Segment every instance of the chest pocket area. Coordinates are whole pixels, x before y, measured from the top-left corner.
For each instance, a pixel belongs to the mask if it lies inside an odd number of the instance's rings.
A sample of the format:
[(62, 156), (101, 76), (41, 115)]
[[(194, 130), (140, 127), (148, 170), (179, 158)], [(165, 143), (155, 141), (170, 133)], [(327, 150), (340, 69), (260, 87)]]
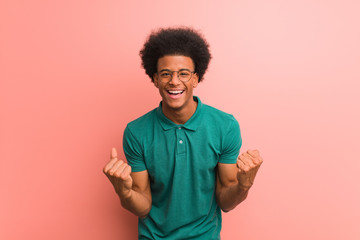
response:
[(171, 182), (171, 177), (173, 173), (175, 161), (174, 163), (175, 150), (170, 144), (166, 144), (166, 142), (162, 141), (159, 143), (154, 142), (145, 152), (144, 157), (147, 169), (149, 173), (152, 186), (152, 189), (160, 189), (165, 187), (167, 183)]

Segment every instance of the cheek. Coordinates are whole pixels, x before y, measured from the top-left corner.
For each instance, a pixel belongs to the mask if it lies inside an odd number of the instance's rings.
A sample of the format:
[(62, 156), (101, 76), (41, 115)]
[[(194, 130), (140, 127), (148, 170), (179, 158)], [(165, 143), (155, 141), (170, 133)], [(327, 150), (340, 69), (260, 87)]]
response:
[(191, 90), (195, 88), (196, 88), (197, 84), (196, 83), (192, 83), (188, 85), (188, 89), (192, 89)]
[(164, 96), (165, 95), (165, 91), (163, 87), (159, 86), (157, 87), (161, 96)]

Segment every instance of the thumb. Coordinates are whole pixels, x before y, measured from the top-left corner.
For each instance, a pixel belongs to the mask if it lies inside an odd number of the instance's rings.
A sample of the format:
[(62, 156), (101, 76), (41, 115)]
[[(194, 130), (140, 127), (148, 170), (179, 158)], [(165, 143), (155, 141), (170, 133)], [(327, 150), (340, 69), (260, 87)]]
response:
[(117, 152), (115, 147), (113, 147), (111, 151), (110, 159), (111, 158), (112, 159), (117, 158)]

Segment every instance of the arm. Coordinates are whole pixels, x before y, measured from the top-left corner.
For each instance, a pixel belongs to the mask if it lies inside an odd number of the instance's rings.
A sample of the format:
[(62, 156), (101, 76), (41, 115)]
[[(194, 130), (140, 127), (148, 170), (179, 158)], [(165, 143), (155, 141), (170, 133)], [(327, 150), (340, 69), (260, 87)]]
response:
[(120, 198), (122, 206), (126, 209), (133, 213), (137, 216), (144, 218), (148, 215), (151, 209), (152, 201), (148, 171), (146, 170), (144, 171), (131, 173), (131, 177), (133, 180), (133, 184), (132, 188), (128, 194), (124, 196), (120, 196), (120, 194), (118, 194)]
[(110, 160), (104, 168), (103, 170), (105, 174), (109, 179), (113, 185), (116, 192), (120, 199), (122, 206), (126, 209), (138, 216), (143, 218), (147, 216), (151, 209), (152, 201), (148, 171), (147, 170), (139, 172), (131, 172), (131, 168), (128, 164), (121, 160), (118, 160), (117, 155), (116, 149), (113, 147)]
[(236, 164), (228, 164), (218, 163), (217, 170), (216, 196), (216, 199), (219, 206), (225, 213), (233, 209), (247, 197), (248, 189), (242, 189), (238, 187), (237, 174), (238, 170)]
[(222, 210), (226, 212), (231, 210), (237, 206), (240, 203), (246, 199), (248, 192), (254, 181), (257, 172), (259, 168), (263, 161), (258, 151), (256, 150), (248, 150), (247, 152), (242, 154), (238, 157), (237, 164), (226, 164), (218, 163), (217, 170), (216, 197), (217, 202), (219, 206)]

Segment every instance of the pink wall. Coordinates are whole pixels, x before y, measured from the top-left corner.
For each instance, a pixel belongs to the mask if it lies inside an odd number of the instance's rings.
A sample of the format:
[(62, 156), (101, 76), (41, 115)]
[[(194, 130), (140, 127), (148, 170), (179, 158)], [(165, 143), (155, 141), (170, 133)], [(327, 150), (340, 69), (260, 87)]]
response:
[(195, 93), (206, 103), (234, 114), (241, 126), (243, 139), (243, 151), (249, 148), (259, 148), (265, 161), (247, 200), (233, 211), (224, 215), (222, 236), (224, 240), (241, 239), (253, 240), (342, 239), (351, 240), (360, 239), (360, 188), (360, 160), (358, 150), (360, 139), (360, 70), (360, 2), (355, 0), (255, 1), (210, 1), (99, 1), (6, 1), (0, 4), (0, 239), (136, 239), (136, 218), (121, 208), (112, 187), (102, 172), (112, 146), (122, 150), (122, 134), (126, 123), (157, 106), (160, 98), (141, 67), (138, 52), (151, 29), (162, 26), (190, 25), (203, 32), (210, 43), (213, 56), (205, 81), (198, 86)]

